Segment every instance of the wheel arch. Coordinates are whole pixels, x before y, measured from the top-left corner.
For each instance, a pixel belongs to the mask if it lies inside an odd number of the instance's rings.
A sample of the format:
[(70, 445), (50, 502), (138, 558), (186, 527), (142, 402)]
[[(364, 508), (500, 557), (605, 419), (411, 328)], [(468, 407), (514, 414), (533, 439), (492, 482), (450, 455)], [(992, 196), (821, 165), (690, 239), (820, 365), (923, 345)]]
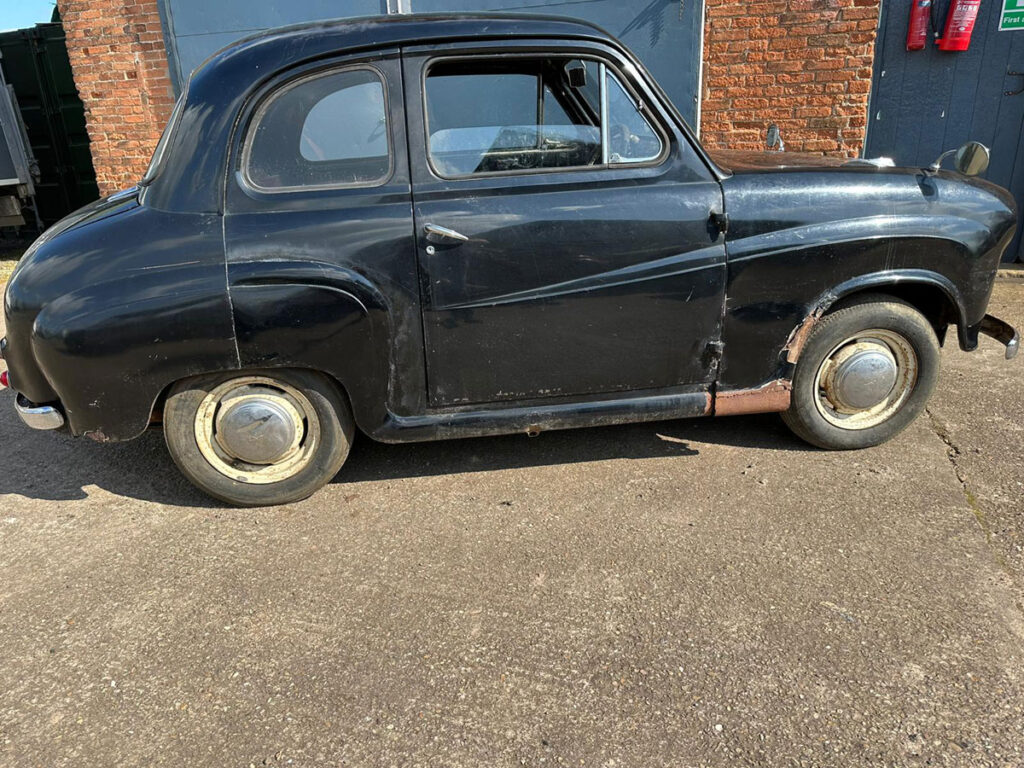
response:
[(387, 419), (392, 364), (393, 332), (389, 305), (380, 290), (363, 275), (337, 265), (290, 259), (230, 263), (228, 268), (232, 316), (237, 347), (237, 365), (197, 373), (166, 382), (152, 403), (151, 422), (158, 422), (167, 396), (175, 385), (194, 376), (221, 372), (242, 375), (255, 371), (302, 370), (324, 375), (338, 390), (350, 408), (358, 429), (368, 434)]
[(207, 264), (183, 264), (173, 268), (143, 271), (112, 281), (92, 283), (48, 303), (34, 319), (30, 341), (34, 360), (53, 387), (66, 416), (72, 435), (87, 436), (98, 442), (120, 442), (142, 435), (152, 418), (153, 408), (168, 383), (206, 371), (236, 368), (237, 363), (228, 298), (224, 290), (223, 269)]
[(164, 406), (172, 390), (179, 385), (191, 380), (221, 373), (240, 377), (264, 374), (277, 371), (287, 371), (294, 370), (307, 372), (321, 376), (334, 386), (338, 394), (347, 405), (352, 409), (352, 399), (344, 384), (329, 372), (316, 369), (293, 366), (270, 368), (229, 368), (218, 371), (207, 371), (202, 373), (189, 375), (167, 383), (157, 395), (150, 410), (150, 426), (161, 425)]
[(852, 278), (823, 293), (811, 306), (803, 320), (792, 332), (783, 350), (785, 360), (790, 366), (795, 365), (814, 327), (823, 316), (842, 307), (859, 298), (869, 294), (880, 294), (900, 299), (911, 305), (928, 319), (942, 344), (949, 324), (957, 325), (961, 347), (967, 349), (964, 333), (967, 326), (965, 303), (955, 284), (943, 275), (929, 270), (914, 269), (879, 272)]
[(351, 407), (357, 426), (366, 433), (384, 420), (389, 396), (394, 336), (388, 304), (380, 291), (363, 275), (332, 265), (288, 260), (232, 264), (229, 269), (232, 306), (240, 369), (305, 369), (325, 375), (341, 390)]

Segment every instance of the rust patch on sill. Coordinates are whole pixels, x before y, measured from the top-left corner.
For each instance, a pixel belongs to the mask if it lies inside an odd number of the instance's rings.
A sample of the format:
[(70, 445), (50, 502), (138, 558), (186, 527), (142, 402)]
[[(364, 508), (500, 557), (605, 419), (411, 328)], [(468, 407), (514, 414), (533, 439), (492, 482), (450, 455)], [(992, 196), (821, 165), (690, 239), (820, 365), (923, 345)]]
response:
[(729, 390), (718, 392), (715, 399), (715, 416), (721, 416), (777, 412), (788, 410), (791, 398), (792, 382), (784, 379), (777, 379), (755, 389)]
[(825, 306), (821, 305), (805, 318), (801, 324), (792, 332), (783, 349), (786, 354), (786, 361), (792, 364), (797, 363), (804, 347), (814, 328), (825, 312)]

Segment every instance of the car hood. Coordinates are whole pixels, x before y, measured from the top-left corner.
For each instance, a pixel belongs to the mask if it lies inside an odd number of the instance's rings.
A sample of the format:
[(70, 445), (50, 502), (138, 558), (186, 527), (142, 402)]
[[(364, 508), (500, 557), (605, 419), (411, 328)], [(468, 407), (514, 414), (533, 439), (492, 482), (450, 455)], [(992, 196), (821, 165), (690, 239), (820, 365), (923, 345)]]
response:
[(928, 172), (919, 167), (895, 164), (888, 158), (869, 159), (828, 156), (811, 153), (793, 152), (730, 150), (712, 150), (707, 153), (720, 169), (734, 176), (772, 172), (813, 174), (820, 171), (830, 175), (853, 171), (858, 172), (873, 171), (878, 179), (906, 177), (913, 178), (917, 187), (923, 189), (922, 185), (926, 177), (959, 185), (965, 185), (995, 196), (1015, 215), (1017, 208), (1015, 200), (1009, 191), (980, 176), (966, 176), (951, 169)]
[(722, 169), (737, 173), (777, 170), (784, 170), (790, 168), (832, 168), (844, 166), (851, 162), (851, 158), (843, 157), (826, 156), (819, 154), (795, 152), (728, 150), (713, 150), (708, 152), (712, 160)]

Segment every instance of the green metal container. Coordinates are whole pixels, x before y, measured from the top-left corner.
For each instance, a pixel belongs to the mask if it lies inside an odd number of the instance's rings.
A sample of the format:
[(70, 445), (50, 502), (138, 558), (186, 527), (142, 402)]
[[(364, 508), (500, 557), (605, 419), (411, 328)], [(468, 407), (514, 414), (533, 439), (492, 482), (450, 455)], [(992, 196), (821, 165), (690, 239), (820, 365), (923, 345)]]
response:
[(32, 150), (39, 166), (40, 178), (35, 186), (37, 211), (45, 224), (50, 224), (99, 197), (85, 122), (84, 108), (75, 85), (68, 57), (63, 26), (58, 22), (41, 24), (25, 29), (0, 33), (0, 62), (7, 81), (14, 89)]

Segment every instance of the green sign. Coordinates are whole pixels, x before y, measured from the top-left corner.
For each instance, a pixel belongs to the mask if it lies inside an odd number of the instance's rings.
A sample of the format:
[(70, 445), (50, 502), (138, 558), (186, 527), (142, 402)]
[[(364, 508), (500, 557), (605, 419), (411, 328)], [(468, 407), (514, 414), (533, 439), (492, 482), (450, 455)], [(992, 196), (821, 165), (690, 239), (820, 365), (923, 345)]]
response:
[(1003, 5), (999, 28), (1000, 31), (1013, 30), (1024, 30), (1024, 0), (1003, 0)]

